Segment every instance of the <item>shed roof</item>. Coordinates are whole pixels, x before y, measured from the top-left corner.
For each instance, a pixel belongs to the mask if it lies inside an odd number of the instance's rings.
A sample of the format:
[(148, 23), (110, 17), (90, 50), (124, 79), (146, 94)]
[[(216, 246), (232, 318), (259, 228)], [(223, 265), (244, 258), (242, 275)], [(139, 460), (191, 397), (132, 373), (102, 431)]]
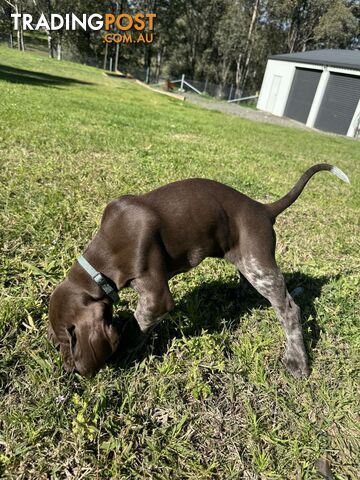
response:
[(324, 49), (320, 50), (316, 50), (303, 52), (284, 54), (273, 55), (269, 57), (269, 59), (293, 62), (322, 65), (351, 69), (360, 70), (360, 51), (356, 50), (334, 49)]

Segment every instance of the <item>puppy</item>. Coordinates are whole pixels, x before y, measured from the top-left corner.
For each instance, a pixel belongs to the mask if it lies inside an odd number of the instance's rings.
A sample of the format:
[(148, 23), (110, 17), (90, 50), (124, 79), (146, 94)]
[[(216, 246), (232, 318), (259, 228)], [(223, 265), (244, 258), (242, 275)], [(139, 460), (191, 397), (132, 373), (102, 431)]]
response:
[(49, 337), (55, 344), (59, 346), (65, 370), (69, 372), (76, 370), (84, 376), (93, 376), (97, 371), (116, 350), (119, 342), (119, 335), (112, 323), (112, 305), (108, 300), (94, 297), (72, 280), (70, 273), (70, 278), (65, 280), (56, 288), (51, 297), (49, 314), (50, 322), (48, 331)]
[(54, 342), (59, 344), (66, 371), (76, 370), (86, 376), (93, 376), (119, 346), (120, 335), (112, 322), (112, 304), (118, 300), (118, 291), (127, 286), (134, 288), (140, 294), (134, 316), (142, 336), (146, 335), (174, 305), (168, 284), (170, 278), (197, 266), (206, 257), (224, 258), (232, 263), (262, 295), (270, 301), (284, 329), (286, 340), (284, 363), (289, 372), (296, 377), (305, 377), (310, 375), (300, 322), (300, 311), (287, 290), (283, 276), (275, 261), (275, 234), (273, 227), (276, 217), (296, 200), (311, 177), (318, 171), (328, 170), (342, 180), (349, 183), (347, 176), (338, 168), (327, 164), (318, 164), (307, 170), (288, 194), (274, 203), (262, 204), (223, 184), (205, 179), (192, 179), (175, 182), (140, 196), (126, 195), (110, 202), (104, 212), (99, 230), (81, 257), (73, 264), (66, 279), (55, 290), (51, 297), (49, 314), (50, 324), (49, 333)]

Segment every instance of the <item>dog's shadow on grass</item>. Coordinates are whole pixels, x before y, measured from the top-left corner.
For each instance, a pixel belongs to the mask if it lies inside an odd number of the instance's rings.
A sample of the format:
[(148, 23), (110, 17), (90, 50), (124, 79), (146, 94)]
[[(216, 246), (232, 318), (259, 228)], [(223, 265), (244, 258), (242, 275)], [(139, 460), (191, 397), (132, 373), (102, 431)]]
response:
[[(203, 330), (210, 332), (220, 332), (224, 327), (230, 330), (235, 330), (241, 322), (242, 316), (253, 309), (270, 308), (270, 303), (263, 297), (242, 277), (237, 280), (233, 280), (229, 282), (215, 281), (201, 284), (183, 296), (174, 309), (156, 328), (144, 345), (134, 353), (123, 355), (129, 346), (134, 343), (134, 339), (139, 333), (138, 327), (130, 312), (127, 312), (129, 330), (124, 330), (119, 350), (114, 359), (115, 363), (121, 368), (127, 368), (151, 354), (161, 356), (166, 352), (172, 339), (200, 335)], [(320, 336), (320, 329), (316, 319), (315, 299), (320, 296), (322, 287), (329, 282), (330, 276), (312, 277), (300, 272), (295, 272), (290, 274), (284, 274), (287, 287), (290, 293), (296, 291), (295, 301), (301, 309), (301, 316), (305, 339), (311, 359), (311, 350), (315, 348)]]

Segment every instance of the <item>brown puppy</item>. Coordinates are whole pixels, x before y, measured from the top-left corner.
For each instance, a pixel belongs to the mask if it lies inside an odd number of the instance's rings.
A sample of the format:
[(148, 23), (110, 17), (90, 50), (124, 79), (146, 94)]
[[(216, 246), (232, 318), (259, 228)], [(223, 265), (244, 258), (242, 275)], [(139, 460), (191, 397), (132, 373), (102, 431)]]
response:
[(68, 278), (57, 287), (50, 298), (50, 323), (48, 332), (50, 338), (55, 344), (59, 345), (65, 368), (68, 372), (75, 370), (86, 376), (93, 376), (117, 348), (119, 340), (118, 334), (112, 323), (112, 306), (106, 298), (96, 298), (86, 291), (86, 278), (82, 286), (72, 279), (71, 272)]
[(262, 204), (227, 186), (210, 180), (192, 179), (171, 183), (141, 196), (125, 196), (113, 201), (106, 207), (99, 231), (89, 245), (82, 259), (74, 263), (66, 280), (55, 289), (50, 302), (50, 335), (60, 346), (65, 368), (70, 371), (75, 369), (85, 376), (93, 376), (118, 347), (119, 335), (112, 323), (112, 305), (117, 291), (127, 286), (133, 287), (139, 294), (138, 304), (134, 315), (141, 331), (145, 333), (155, 326), (174, 305), (167, 281), (176, 274), (187, 271), (196, 266), (206, 257), (224, 258), (233, 263), (255, 288), (272, 304), (285, 331), (286, 341), (285, 366), (296, 377), (307, 376), (309, 372), (300, 323), (299, 309), (288, 292), (281, 272), (275, 263), (275, 234), (273, 227), (276, 217), (296, 200), (310, 178), (319, 170), (327, 170), (348, 183), (346, 175), (337, 168), (327, 164), (319, 164), (308, 169), (290, 192), (281, 199), (271, 204)]

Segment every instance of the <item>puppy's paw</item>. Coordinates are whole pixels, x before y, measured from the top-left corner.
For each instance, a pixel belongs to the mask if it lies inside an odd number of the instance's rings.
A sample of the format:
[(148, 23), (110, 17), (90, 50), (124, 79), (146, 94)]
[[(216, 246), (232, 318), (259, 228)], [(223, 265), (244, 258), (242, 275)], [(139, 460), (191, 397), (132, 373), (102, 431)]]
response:
[(307, 361), (306, 359), (299, 358), (292, 354), (287, 353), (284, 357), (283, 362), (287, 370), (290, 374), (296, 378), (307, 378), (310, 374), (310, 372)]

